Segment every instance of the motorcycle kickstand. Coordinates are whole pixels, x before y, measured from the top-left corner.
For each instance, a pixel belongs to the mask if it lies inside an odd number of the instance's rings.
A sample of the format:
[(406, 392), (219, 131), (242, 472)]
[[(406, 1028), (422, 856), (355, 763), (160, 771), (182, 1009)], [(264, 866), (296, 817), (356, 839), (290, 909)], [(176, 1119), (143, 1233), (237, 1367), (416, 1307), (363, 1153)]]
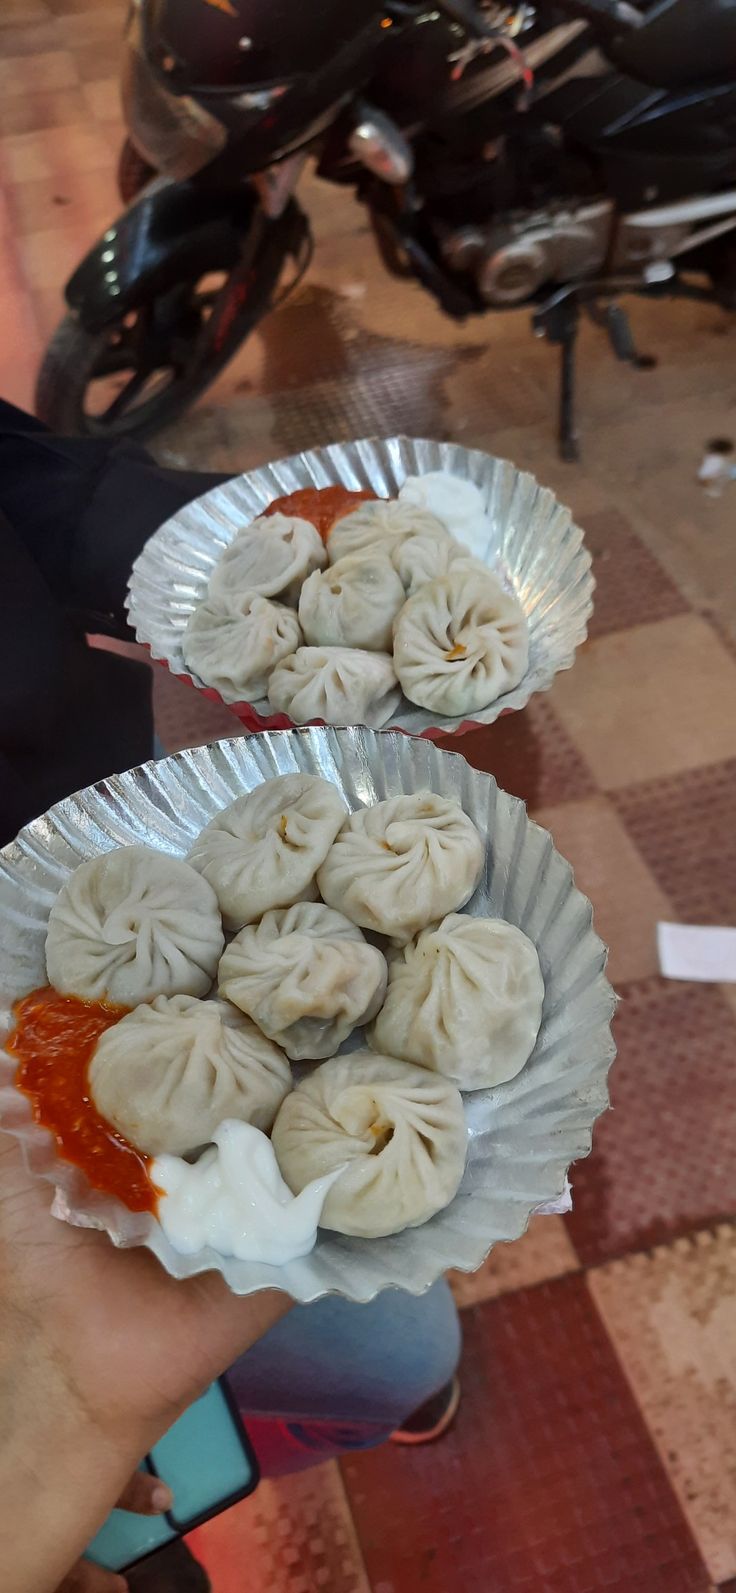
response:
[(576, 462), (580, 459), (579, 439), (576, 422), (575, 406), (576, 386), (576, 366), (575, 357), (580, 315), (579, 303), (576, 295), (565, 290), (535, 312), (532, 324), (535, 335), (546, 339), (560, 348), (560, 373), (558, 423), (558, 448), (560, 456), (565, 462)]
[(605, 331), (615, 357), (621, 362), (630, 364), (634, 368), (643, 370), (655, 368), (657, 364), (656, 357), (640, 353), (635, 343), (628, 313), (619, 303), (609, 303), (604, 307), (593, 301), (589, 301), (585, 307), (590, 320), (599, 328)]

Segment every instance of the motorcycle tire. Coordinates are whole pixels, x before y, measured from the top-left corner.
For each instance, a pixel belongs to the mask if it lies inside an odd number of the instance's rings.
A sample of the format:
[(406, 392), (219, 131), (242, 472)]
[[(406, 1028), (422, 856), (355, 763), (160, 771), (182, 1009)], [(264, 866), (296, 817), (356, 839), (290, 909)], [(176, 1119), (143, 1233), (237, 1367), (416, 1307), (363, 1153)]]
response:
[[(86, 330), (74, 314), (66, 314), (49, 343), (37, 379), (34, 413), (52, 430), (66, 435), (113, 439), (145, 439), (180, 417), (212, 382), (274, 304), (281, 273), (290, 250), (284, 237), (264, 245), (253, 263), (246, 300), (228, 320), (226, 334), (215, 343), (207, 337), (207, 324), (196, 314), (195, 297), (196, 284), (182, 284), (159, 299), (121, 315), (121, 320), (96, 333)], [(145, 385), (156, 370), (137, 371), (126, 349), (135, 346), (137, 318), (155, 315), (157, 305), (170, 304), (176, 294), (182, 299), (179, 325), (176, 329), (181, 360), (178, 370), (172, 359), (172, 379), (146, 397)], [(90, 412), (84, 401), (94, 380), (106, 381), (127, 371), (132, 373), (103, 412)], [(243, 291), (228, 277), (217, 294)], [(137, 334), (143, 350), (142, 365), (146, 358), (144, 338)]]
[(121, 198), (126, 205), (130, 204), (156, 174), (155, 170), (140, 154), (130, 139), (126, 138), (121, 148), (117, 169), (117, 186)]

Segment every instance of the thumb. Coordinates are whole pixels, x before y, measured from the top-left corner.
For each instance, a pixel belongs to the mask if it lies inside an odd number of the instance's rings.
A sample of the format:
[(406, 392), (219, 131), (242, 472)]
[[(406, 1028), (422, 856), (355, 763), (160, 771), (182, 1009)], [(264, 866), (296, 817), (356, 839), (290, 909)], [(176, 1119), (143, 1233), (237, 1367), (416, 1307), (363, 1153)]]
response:
[(144, 1515), (156, 1515), (172, 1507), (173, 1495), (170, 1489), (162, 1480), (146, 1471), (135, 1471), (124, 1488), (117, 1502), (117, 1508)]

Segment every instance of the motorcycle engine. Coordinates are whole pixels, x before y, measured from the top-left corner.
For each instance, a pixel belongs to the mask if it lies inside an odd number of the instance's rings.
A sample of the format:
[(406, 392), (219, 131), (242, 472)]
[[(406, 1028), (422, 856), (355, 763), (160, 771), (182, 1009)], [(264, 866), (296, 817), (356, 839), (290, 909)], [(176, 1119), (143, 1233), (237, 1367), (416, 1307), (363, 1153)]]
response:
[(473, 275), (480, 296), (490, 305), (508, 307), (526, 302), (545, 285), (591, 277), (601, 270), (608, 254), (613, 220), (613, 204), (602, 199), (578, 203), (567, 201), (561, 206), (533, 212), (516, 212), (501, 218), (497, 216), (486, 224), (472, 224), (445, 232), (441, 244), (443, 258), (450, 269)]

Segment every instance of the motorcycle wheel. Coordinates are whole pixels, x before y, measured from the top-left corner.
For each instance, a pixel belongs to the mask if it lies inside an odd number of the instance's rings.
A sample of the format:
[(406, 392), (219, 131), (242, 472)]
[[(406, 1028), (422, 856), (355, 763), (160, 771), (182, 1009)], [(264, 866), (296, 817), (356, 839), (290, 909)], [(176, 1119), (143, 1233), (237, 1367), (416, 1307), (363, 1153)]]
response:
[(49, 345), (38, 376), (35, 399), (35, 414), (55, 432), (99, 438), (146, 438), (181, 415), (215, 378), (273, 304), (286, 255), (283, 241), (264, 248), (254, 261), (245, 296), (242, 279), (228, 275), (214, 284), (212, 274), (196, 282), (180, 285), (128, 312), (99, 332), (86, 331), (74, 314), (65, 316)]
[(126, 137), (121, 148), (117, 169), (117, 184), (120, 197), (126, 205), (132, 202), (147, 184), (156, 174), (155, 169), (140, 155), (130, 139)]

